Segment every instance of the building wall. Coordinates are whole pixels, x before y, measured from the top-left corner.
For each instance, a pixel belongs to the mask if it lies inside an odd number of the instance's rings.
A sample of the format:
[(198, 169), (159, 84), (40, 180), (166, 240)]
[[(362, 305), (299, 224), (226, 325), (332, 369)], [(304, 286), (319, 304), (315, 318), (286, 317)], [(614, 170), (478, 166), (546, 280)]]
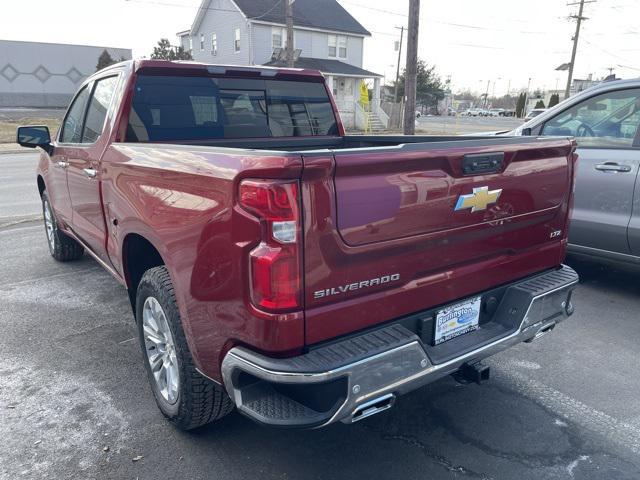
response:
[[(251, 61), (248, 22), (230, 0), (212, 0), (208, 10), (201, 23), (198, 32), (191, 31), (193, 48), (192, 53), (194, 60), (205, 63), (214, 63), (236, 65), (249, 65)], [(240, 52), (234, 52), (234, 31), (235, 27), (240, 27)], [(217, 55), (213, 55), (211, 49), (211, 34), (216, 32), (218, 48)], [(205, 35), (204, 50), (200, 48), (201, 33)]]
[(81, 82), (95, 72), (100, 54), (106, 49), (114, 59), (132, 59), (131, 49), (124, 49), (104, 47), (0, 40), (0, 107), (66, 107)]
[(363, 47), (364, 39), (361, 37), (347, 36), (347, 59), (340, 59), (344, 62), (361, 68), (363, 67)]
[[(254, 64), (259, 65), (266, 63), (271, 59), (273, 51), (272, 40), (272, 25), (251, 22), (251, 39), (250, 43), (253, 50), (253, 55), (249, 57), (245, 56), (238, 57), (242, 59), (244, 65)], [(294, 47), (301, 50), (301, 56), (315, 58), (328, 58), (328, 33), (294, 28)], [(347, 36), (347, 58), (335, 58), (338, 60), (362, 68), (363, 62), (363, 37)], [(236, 57), (222, 56), (220, 52), (217, 57), (198, 54), (196, 42), (196, 36), (194, 36), (194, 60), (219, 63), (238, 63), (233, 61)], [(218, 27), (225, 35), (224, 40), (218, 32), (219, 52), (221, 43), (229, 44), (231, 49), (233, 45), (233, 31)], [(222, 12), (209, 12), (208, 17), (216, 17)], [(244, 39), (245, 32), (243, 28), (242, 33)], [(203, 26), (207, 20), (205, 19)]]
[(182, 47), (185, 51), (189, 51), (190, 49), (190, 38), (189, 34), (185, 34), (185, 35), (178, 36), (178, 46), (182, 46)]
[(313, 50), (313, 40), (312, 40), (314, 32), (308, 30), (294, 29), (294, 49), (301, 49), (301, 56), (306, 57), (317, 58), (317, 56)]
[(270, 26), (258, 24), (251, 24), (252, 40), (252, 44), (254, 51), (253, 60), (256, 65), (261, 65), (268, 62), (271, 58), (272, 54), (272, 40), (271, 35), (272, 31)]

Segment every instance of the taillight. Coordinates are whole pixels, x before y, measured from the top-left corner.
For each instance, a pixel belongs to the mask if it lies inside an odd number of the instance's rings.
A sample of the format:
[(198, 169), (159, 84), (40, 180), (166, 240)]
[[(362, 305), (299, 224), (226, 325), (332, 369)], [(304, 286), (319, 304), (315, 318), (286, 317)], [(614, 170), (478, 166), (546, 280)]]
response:
[(239, 190), (239, 203), (242, 208), (259, 218), (263, 224), (263, 234), (261, 243), (250, 252), (251, 288), (251, 299), (255, 305), (264, 309), (277, 311), (297, 309), (301, 306), (300, 220), (298, 186), (297, 182), (270, 180), (246, 180), (241, 182)]

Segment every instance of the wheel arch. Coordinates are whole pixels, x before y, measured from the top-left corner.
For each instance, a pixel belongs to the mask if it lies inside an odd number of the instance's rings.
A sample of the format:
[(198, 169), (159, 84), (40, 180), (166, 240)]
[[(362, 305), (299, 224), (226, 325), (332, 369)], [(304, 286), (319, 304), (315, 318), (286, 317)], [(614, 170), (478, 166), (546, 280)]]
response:
[(122, 249), (122, 254), (123, 272), (131, 304), (135, 315), (135, 306), (137, 289), (141, 279), (145, 272), (150, 269), (158, 266), (167, 265), (159, 250), (152, 242), (142, 235), (135, 233), (128, 233), (123, 240)]

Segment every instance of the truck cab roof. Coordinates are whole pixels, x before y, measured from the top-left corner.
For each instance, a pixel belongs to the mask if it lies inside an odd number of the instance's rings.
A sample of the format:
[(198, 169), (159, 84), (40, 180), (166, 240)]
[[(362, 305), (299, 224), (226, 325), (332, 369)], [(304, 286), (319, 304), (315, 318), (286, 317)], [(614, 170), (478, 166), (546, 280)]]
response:
[(285, 76), (290, 78), (307, 79), (325, 79), (321, 72), (317, 70), (294, 68), (288, 68), (265, 66), (248, 66), (216, 64), (210, 64), (188, 60), (175, 61), (156, 59), (143, 59), (139, 60), (127, 60), (110, 66), (96, 73), (101, 73), (109, 69), (121, 67), (127, 67), (133, 70), (134, 72), (154, 70), (158, 71), (161, 70), (183, 72), (190, 70), (200, 70), (204, 73), (223, 75), (272, 78)]

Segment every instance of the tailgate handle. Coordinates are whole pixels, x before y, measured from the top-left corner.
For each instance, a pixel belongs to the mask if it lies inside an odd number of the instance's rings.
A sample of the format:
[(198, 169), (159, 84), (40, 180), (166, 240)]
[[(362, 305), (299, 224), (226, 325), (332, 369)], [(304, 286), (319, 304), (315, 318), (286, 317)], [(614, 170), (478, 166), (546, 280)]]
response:
[(500, 153), (478, 154), (469, 154), (464, 156), (462, 162), (462, 167), (464, 175), (496, 173), (502, 170), (504, 159), (504, 152), (498, 152)]

